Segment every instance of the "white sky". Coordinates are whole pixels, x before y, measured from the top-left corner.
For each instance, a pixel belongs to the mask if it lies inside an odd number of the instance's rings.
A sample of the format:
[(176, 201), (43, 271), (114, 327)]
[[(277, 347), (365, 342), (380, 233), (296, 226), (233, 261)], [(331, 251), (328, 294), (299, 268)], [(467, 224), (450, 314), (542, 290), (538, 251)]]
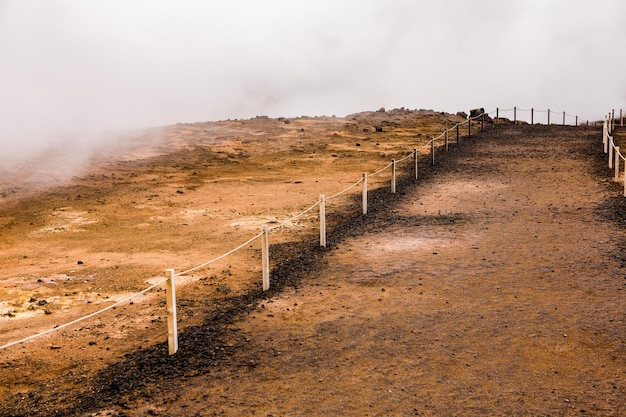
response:
[(283, 0), (0, 0), (0, 156), (13, 159), (74, 136), (95, 137), (102, 130), (149, 127), (176, 123), (262, 116), (341, 115), (384, 107), (424, 108), (452, 112), (478, 107), (553, 109), (579, 115), (584, 119), (599, 119), (613, 108), (626, 107), (626, 2), (622, 0)]

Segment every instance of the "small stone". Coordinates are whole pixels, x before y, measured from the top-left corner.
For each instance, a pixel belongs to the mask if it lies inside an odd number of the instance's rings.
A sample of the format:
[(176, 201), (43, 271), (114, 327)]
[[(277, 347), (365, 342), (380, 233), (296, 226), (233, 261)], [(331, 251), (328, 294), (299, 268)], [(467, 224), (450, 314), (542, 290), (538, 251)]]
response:
[(83, 265), (84, 262), (82, 260), (78, 260), (77, 263), (79, 265)]

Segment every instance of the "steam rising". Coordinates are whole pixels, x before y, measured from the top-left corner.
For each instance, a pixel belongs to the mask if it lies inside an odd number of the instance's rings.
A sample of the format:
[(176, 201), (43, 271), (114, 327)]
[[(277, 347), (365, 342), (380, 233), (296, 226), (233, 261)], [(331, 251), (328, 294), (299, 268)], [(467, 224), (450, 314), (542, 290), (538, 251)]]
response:
[(473, 108), (519, 107), (563, 110), (596, 120), (611, 108), (626, 107), (625, 61), (621, 46), (626, 36), (626, 3), (619, 0), (566, 0), (510, 2), (494, 0), (418, 2), (398, 0), (306, 0), (295, 2), (274, 0), (192, 1), (147, 1), (0, 0), (0, 167), (6, 168), (53, 148), (76, 149), (86, 156), (93, 145), (105, 142), (106, 132), (188, 122), (251, 117), (256, 115), (283, 116), (346, 114), (383, 107), (431, 108), (451, 112)]

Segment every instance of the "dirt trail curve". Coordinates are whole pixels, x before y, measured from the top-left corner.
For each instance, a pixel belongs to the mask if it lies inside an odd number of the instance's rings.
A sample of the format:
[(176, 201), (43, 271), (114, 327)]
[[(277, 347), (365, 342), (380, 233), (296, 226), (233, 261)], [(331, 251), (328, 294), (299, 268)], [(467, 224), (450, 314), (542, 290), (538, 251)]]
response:
[[(416, 184), (403, 182), (389, 210), (368, 214), (360, 229), (339, 240), (322, 256), (324, 265), (303, 278), (297, 287), (288, 287), (243, 314), (220, 335), (221, 352), (209, 349), (193, 352), (182, 338), (180, 356), (147, 360), (154, 352), (139, 353), (101, 372), (75, 399), (73, 408), (55, 410), (61, 414), (94, 415), (234, 415), (289, 416), (333, 415), (464, 416), (491, 415), (523, 416), (626, 415), (626, 340), (623, 260), (619, 252), (624, 242), (623, 219), (624, 204), (603, 163), (598, 129), (530, 126), (497, 128), (456, 147)], [(1, 413), (25, 413), (34, 407), (26, 397)], [(217, 358), (207, 368), (198, 366), (202, 354)], [(54, 414), (43, 401), (40, 405), (43, 414)]]

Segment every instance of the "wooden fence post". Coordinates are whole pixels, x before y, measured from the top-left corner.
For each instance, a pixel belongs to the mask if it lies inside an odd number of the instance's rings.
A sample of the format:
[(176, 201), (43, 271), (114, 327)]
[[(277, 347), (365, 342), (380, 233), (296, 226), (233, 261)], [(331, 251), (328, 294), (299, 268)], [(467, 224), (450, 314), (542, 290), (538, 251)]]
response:
[(368, 195), (367, 197), (368, 192), (367, 187), (368, 189), (367, 182), (367, 175), (365, 172), (363, 175), (362, 200), (362, 211), (364, 215), (367, 214), (368, 208)]
[(548, 116), (547, 123), (548, 127), (550, 124), (550, 109), (548, 109), (548, 114), (547, 118)]
[(534, 125), (534, 108), (531, 108), (531, 125)]
[(623, 127), (623, 121), (624, 123), (623, 115), (623, 111), (624, 110), (620, 109), (620, 127)]
[(431, 165), (435, 166), (435, 142), (434, 137), (431, 141)]
[(619, 181), (619, 146), (616, 146), (615, 149), (615, 182)]
[(613, 137), (609, 136), (608, 139), (608, 165), (610, 169), (613, 168)]
[(575, 126), (578, 127), (578, 117), (576, 114), (576, 119)]
[(444, 133), (445, 135), (445, 148), (447, 154), (449, 151), (449, 142), (448, 133), (448, 129), (446, 129)]
[(613, 131), (615, 127), (615, 110), (613, 109), (611, 113), (611, 131)]
[(456, 144), (459, 145), (460, 143), (460, 123), (457, 123), (456, 126)]
[(472, 116), (468, 117), (468, 138), (471, 138), (471, 127), (472, 121), (471, 117)]
[(414, 148), (413, 153), (414, 158), (414, 162), (415, 180), (419, 179), (418, 178), (418, 159), (417, 150), (418, 149)]
[(481, 133), (484, 133), (484, 121), (485, 115), (483, 111), (481, 119)]
[(626, 164), (625, 162), (624, 177), (624, 195), (626, 198)]
[(269, 229), (267, 225), (264, 225), (264, 231), (262, 237), (262, 283), (263, 291), (267, 291), (270, 287), (269, 259)]
[(392, 170), (391, 189), (391, 193), (394, 194), (396, 193), (396, 162), (394, 158), (392, 161)]
[(168, 343), (169, 355), (173, 355), (177, 352), (178, 348), (177, 314), (176, 304), (175, 269), (168, 269), (167, 272), (169, 276), (166, 282), (166, 306), (167, 312), (168, 334)]
[(608, 151), (608, 130), (606, 117), (603, 124), (603, 145), (604, 153), (606, 154)]
[(517, 125), (517, 119), (516, 114), (517, 116), (517, 110), (515, 105), (514, 107), (514, 125)]
[(563, 115), (563, 121), (562, 125), (565, 126), (566, 120), (566, 113), (564, 110)]
[(325, 211), (326, 213), (325, 206), (325, 197), (322, 193), (319, 198), (320, 208), (319, 213), (320, 211), (320, 246), (325, 247), (326, 247), (326, 218)]
[(496, 122), (495, 124), (497, 125), (499, 121), (499, 108), (496, 108)]

